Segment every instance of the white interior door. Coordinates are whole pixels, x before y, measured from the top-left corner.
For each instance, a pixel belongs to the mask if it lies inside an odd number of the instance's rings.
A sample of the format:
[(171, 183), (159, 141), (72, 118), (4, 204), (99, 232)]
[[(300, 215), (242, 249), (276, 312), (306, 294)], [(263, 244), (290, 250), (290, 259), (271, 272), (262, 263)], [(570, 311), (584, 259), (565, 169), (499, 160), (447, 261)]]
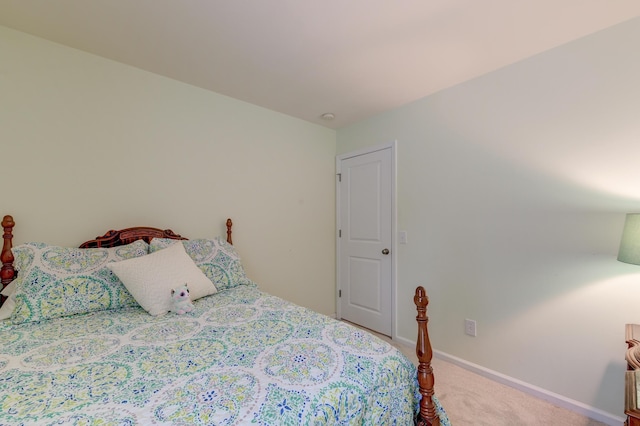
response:
[(389, 336), (392, 335), (392, 310), (393, 306), (392, 287), (392, 239), (393, 215), (392, 172), (393, 156), (392, 147), (352, 156), (344, 156), (338, 160), (339, 179), (338, 188), (339, 229), (338, 252), (339, 317)]

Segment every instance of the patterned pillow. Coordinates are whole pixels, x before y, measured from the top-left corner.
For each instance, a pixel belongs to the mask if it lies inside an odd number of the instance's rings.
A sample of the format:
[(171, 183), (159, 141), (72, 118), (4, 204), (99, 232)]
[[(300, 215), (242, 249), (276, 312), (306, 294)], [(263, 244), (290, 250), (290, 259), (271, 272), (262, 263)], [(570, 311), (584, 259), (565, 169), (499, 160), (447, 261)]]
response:
[[(241, 260), (234, 247), (221, 238), (217, 237), (213, 239), (204, 239), (182, 240), (181, 242), (184, 246), (186, 251), (196, 264), (215, 285), (219, 292), (231, 288), (241, 285), (249, 285), (253, 286), (257, 285), (247, 277), (241, 262)], [(154, 238), (151, 242), (149, 251), (153, 252), (167, 247), (177, 240), (158, 238)]]
[[(17, 286), (18, 279), (16, 277), (9, 285), (5, 287), (1, 294), (7, 298), (0, 308), (0, 320), (9, 319), (13, 313), (15, 306), (15, 290)], [(26, 245), (20, 245), (11, 249), (14, 257), (13, 265), (16, 270), (26, 270), (33, 260), (33, 251)]]
[(15, 259), (13, 264), (18, 271), (14, 295), (16, 304), (11, 319), (13, 323), (33, 322), (48, 319), (108, 309), (115, 309), (137, 305), (136, 301), (126, 289), (116, 275), (106, 267), (107, 263), (147, 255), (149, 250), (147, 243), (140, 240), (128, 245), (111, 248), (98, 248), (84, 249), (53, 246), (42, 243), (29, 243), (16, 247), (13, 251)]
[[(20, 271), (26, 271), (31, 265), (33, 261), (34, 255), (34, 251), (31, 245), (35, 243), (29, 244), (22, 244), (12, 248), (12, 253), (14, 257), (14, 261), (13, 264), (18, 276)], [(18, 281), (16, 277), (11, 283), (15, 285)]]
[[(15, 293), (16, 284), (18, 280), (14, 278), (0, 293), (3, 296), (7, 297), (0, 308), (0, 320), (10, 319), (15, 307)], [(18, 269), (18, 265), (28, 266), (32, 260), (29, 256), (30, 250), (24, 246), (18, 246), (12, 249), (12, 253), (14, 257), (14, 268)]]

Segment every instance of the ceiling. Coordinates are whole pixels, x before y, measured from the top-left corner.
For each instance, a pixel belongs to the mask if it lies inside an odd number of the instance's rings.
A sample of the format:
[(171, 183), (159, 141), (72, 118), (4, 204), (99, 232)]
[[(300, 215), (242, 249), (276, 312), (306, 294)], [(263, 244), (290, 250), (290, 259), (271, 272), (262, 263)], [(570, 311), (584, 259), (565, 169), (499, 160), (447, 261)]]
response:
[[(59, 43), (331, 128), (339, 128), (415, 100), (544, 51), (640, 15), (640, 0), (256, 0), (0, 0), (0, 24)], [(332, 121), (322, 120), (321, 115), (328, 112), (336, 115)]]

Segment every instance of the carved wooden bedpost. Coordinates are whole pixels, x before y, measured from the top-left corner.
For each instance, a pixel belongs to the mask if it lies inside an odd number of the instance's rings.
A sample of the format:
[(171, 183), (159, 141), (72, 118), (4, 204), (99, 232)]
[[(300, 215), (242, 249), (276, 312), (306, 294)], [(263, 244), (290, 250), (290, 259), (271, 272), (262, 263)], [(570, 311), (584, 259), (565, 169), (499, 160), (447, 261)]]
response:
[(432, 398), (434, 394), (434, 377), (431, 362), (433, 354), (429, 338), (427, 323), (428, 319), (426, 312), (429, 301), (423, 286), (416, 287), (414, 299), (418, 314), (416, 318), (418, 325), (418, 334), (416, 346), (416, 353), (419, 361), (418, 368), (418, 378), (419, 390), (422, 397), (420, 404), (420, 418), (418, 422), (418, 426), (429, 425), (436, 426), (440, 424)]
[(232, 245), (233, 245), (232, 238), (232, 221), (229, 217), (226, 222), (227, 232), (227, 242)]
[(5, 215), (1, 223), (4, 230), (3, 239), (4, 239), (3, 246), (0, 257), (2, 264), (0, 271), (0, 281), (2, 284), (2, 288), (13, 280), (15, 275), (15, 270), (13, 266), (14, 257), (11, 250), (12, 248), (12, 229), (16, 225), (11, 215)]

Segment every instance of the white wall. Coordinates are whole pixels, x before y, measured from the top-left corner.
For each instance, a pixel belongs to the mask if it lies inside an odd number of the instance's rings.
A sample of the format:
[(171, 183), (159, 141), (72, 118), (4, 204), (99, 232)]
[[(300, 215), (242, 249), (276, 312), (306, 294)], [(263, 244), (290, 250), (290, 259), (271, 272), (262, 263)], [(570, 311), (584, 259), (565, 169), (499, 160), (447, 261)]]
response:
[(334, 201), (335, 131), (172, 80), (0, 27), (0, 158), (2, 174), (1, 214), (12, 214), (16, 221), (15, 242), (40, 241), (62, 245), (75, 245), (111, 229), (145, 225), (168, 228), (192, 238), (223, 235), (225, 218), (231, 217), (235, 223), (234, 242), (243, 259), (249, 276), (270, 292), (326, 314), (335, 313)]
[[(415, 285), (424, 285), (430, 297), (430, 331), (435, 350), (556, 394), (611, 417), (623, 416), (624, 324), (640, 321), (640, 266), (622, 264), (615, 259), (625, 212), (640, 211), (640, 58), (638, 51), (640, 19), (636, 19), (390, 111), (337, 132), (338, 154), (398, 139), (398, 229), (408, 231), (408, 245), (398, 245), (398, 336), (415, 341), (415, 311), (411, 301)], [(478, 337), (464, 335), (464, 318), (477, 320)]]

